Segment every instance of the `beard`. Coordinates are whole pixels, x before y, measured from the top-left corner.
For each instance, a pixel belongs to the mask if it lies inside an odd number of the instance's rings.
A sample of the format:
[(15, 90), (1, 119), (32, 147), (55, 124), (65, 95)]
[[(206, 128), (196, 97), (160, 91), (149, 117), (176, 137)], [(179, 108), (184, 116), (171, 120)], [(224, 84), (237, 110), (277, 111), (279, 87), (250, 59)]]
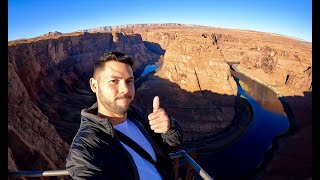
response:
[[(98, 96), (100, 100), (102, 105), (108, 110), (116, 114), (123, 115), (127, 112), (130, 106), (132, 100), (132, 96), (125, 95), (125, 96), (120, 97), (116, 97), (114, 101), (111, 100), (107, 98), (103, 94), (100, 88), (98, 90)], [(124, 99), (129, 101), (129, 103), (124, 105), (121, 105), (117, 104), (117, 100), (122, 100), (120, 99)]]

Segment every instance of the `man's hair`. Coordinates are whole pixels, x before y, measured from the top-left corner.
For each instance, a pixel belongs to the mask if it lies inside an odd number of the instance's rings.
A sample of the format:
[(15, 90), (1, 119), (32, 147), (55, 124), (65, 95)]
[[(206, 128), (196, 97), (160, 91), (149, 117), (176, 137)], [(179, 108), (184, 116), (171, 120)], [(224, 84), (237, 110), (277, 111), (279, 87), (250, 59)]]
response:
[(95, 62), (93, 75), (97, 74), (95, 73), (97, 72), (103, 68), (104, 64), (105, 63), (110, 61), (114, 61), (127, 64), (131, 66), (132, 69), (134, 63), (132, 59), (132, 58), (125, 54), (120, 52), (114, 51), (106, 53), (105, 53)]

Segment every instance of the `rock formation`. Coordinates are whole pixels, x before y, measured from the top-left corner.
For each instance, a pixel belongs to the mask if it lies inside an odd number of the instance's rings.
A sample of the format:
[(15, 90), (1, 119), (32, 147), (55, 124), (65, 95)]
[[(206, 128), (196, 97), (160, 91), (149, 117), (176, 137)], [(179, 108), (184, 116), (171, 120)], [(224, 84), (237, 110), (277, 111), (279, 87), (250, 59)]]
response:
[(215, 46), (210, 38), (203, 38), (202, 33), (194, 33), (173, 31), (165, 33), (149, 33), (152, 35), (145, 37), (152, 42), (159, 43), (166, 51), (161, 69), (152, 77), (147, 80), (138, 90), (136, 94), (136, 99), (141, 110), (150, 113), (152, 109), (152, 98), (156, 95), (160, 96), (162, 107), (166, 109), (169, 113), (179, 121), (182, 126), (185, 140), (197, 138), (207, 135), (217, 133), (227, 127), (232, 122), (234, 115), (235, 96), (237, 95), (237, 87), (235, 82), (230, 73), (230, 68), (226, 62), (220, 57), (220, 52), (216, 50)]
[[(290, 132), (275, 141), (275, 146), (280, 148), (273, 151), (273, 158), (269, 159), (268, 164), (264, 167), (263, 176), (266, 179), (299, 177), (304, 178), (308, 178), (312, 173), (312, 120), (311, 116), (312, 108), (312, 45), (311, 43), (283, 36), (253, 31), (249, 31), (193, 26), (186, 26), (178, 24), (162, 25), (140, 27), (130, 26), (128, 31), (141, 34), (145, 42), (160, 44), (160, 48), (165, 49), (165, 54), (163, 60), (164, 64), (161, 70), (155, 74), (156, 76), (173, 81), (182, 88), (181, 84), (185, 82), (185, 76), (180, 72), (189, 71), (183, 68), (190, 67), (190, 57), (201, 56), (201, 53), (206, 54), (208, 58), (197, 61), (197, 66), (201, 67), (200, 64), (212, 61), (218, 62), (239, 63), (237, 67), (238, 71), (255, 80), (267, 86), (279, 95), (289, 107), (293, 113)], [(165, 87), (162, 91), (169, 91), (169, 98), (164, 97), (165, 100), (170, 99), (183, 99), (179, 93), (170, 93), (172, 89), (167, 86), (155, 85), (151, 85), (155, 80), (155, 76), (147, 80), (140, 91), (141, 94), (148, 94), (155, 95), (153, 92), (160, 94), (166, 94), (159, 92), (159, 87)], [(187, 116), (191, 119), (198, 119), (193, 116), (194, 111), (187, 111), (185, 110), (180, 114), (176, 107), (171, 113), (183, 118)], [(200, 68), (202, 73), (206, 72), (207, 67)], [(212, 41), (212, 46), (207, 46), (207, 40)], [(180, 44), (177, 44), (179, 37), (184, 37), (184, 40), (180, 40)], [(187, 123), (183, 120), (184, 128), (188, 129)], [(185, 85), (191, 84), (191, 78), (187, 75), (189, 81)], [(151, 88), (145, 88), (148, 86), (152, 87), (152, 93), (150, 92)], [(149, 104), (150, 98), (144, 103)], [(204, 131), (213, 128), (209, 126)], [(176, 43), (175, 48), (170, 46)], [(183, 102), (176, 103), (185, 105)], [(166, 104), (175, 104), (171, 102)], [(298, 159), (296, 154), (299, 154)]]
[(57, 133), (54, 127), (48, 122), (48, 118), (41, 111), (31, 100), (25, 86), (22, 82), (14, 69), (13, 65), (9, 61), (8, 68), (9, 72), (8, 77), (8, 92), (9, 90), (8, 104), (8, 170), (30, 170), (34, 168), (39, 170), (56, 169), (64, 169), (64, 159), (68, 151), (69, 145), (62, 140)]
[[(157, 63), (162, 65), (161, 69), (151, 76), (138, 88), (134, 105), (147, 114), (151, 112), (153, 95), (159, 95), (161, 105), (167, 109), (168, 113), (177, 119), (183, 128), (186, 139), (190, 139), (217, 133), (230, 125), (234, 115), (234, 106), (237, 87), (234, 80), (230, 74), (228, 63), (238, 63), (237, 70), (242, 73), (268, 86), (280, 96), (284, 97), (293, 109), (297, 121), (301, 126), (300, 130), (289, 136), (278, 141), (281, 148), (274, 156), (281, 160), (282, 168), (287, 164), (286, 157), (294, 158), (290, 154), (296, 154), (294, 142), (307, 148), (303, 162), (302, 158), (287, 166), (288, 172), (298, 167), (304, 167), (302, 176), (310, 175), (311, 150), (311, 141), (303, 141), (304, 137), (311, 138), (311, 115), (302, 120), (302, 112), (297, 105), (307, 103), (307, 113), (310, 114), (311, 104), (310, 98), (303, 98), (305, 93), (312, 94), (312, 47), (310, 43), (278, 35), (252, 31), (206, 27), (202, 26), (174, 24), (165, 24), (151, 25), (128, 25), (90, 29), (72, 33), (65, 33), (55, 36), (48, 36), (10, 42), (8, 51), (9, 65), (9, 99), (9, 139), (8, 166), (12, 169), (26, 168), (16, 160), (24, 152), (32, 154), (26, 161), (30, 164), (36, 159), (43, 159), (43, 168), (56, 168), (60, 167), (68, 147), (63, 141), (70, 143), (80, 123), (79, 114), (81, 109), (90, 105), (95, 99), (88, 86), (88, 81), (91, 74), (94, 60), (104, 52), (112, 50), (119, 50), (133, 57), (135, 61), (134, 71), (135, 77), (139, 76), (145, 66), (150, 63)], [(270, 162), (265, 172), (273, 177), (291, 177), (282, 174), (275, 164), (276, 160)], [(43, 136), (53, 138), (46, 143)], [(61, 152), (56, 150), (49, 147), (59, 147)], [(30, 133), (25, 132), (25, 128), (30, 129)], [(19, 152), (15, 147), (23, 147)], [(297, 102), (294, 97), (300, 97)], [(21, 116), (24, 112), (28, 116)], [(47, 129), (43, 133), (40, 129)], [(21, 96), (25, 98), (16, 98)]]
[(55, 32), (48, 32), (48, 33), (41, 36), (39, 37), (44, 37), (53, 36), (62, 35), (62, 33), (57, 31), (53, 31)]
[(36, 170), (65, 169), (65, 158), (69, 149), (69, 145), (78, 129), (80, 124), (80, 112), (82, 108), (90, 106), (95, 100), (95, 96), (92, 94), (88, 83), (92, 73), (94, 61), (103, 53), (107, 51), (117, 50), (128, 54), (135, 59), (134, 72), (138, 77), (147, 64), (155, 62), (158, 58), (156, 54), (150, 52), (145, 48), (140, 35), (132, 35), (128, 36), (123, 33), (99, 33), (95, 34), (85, 33), (78, 36), (62, 36), (58, 38), (48, 39), (43, 39), (27, 43), (9, 43), (8, 56), (8, 85), (9, 107), (8, 116), (9, 137), (8, 168), (11, 170), (30, 170), (34, 168)]

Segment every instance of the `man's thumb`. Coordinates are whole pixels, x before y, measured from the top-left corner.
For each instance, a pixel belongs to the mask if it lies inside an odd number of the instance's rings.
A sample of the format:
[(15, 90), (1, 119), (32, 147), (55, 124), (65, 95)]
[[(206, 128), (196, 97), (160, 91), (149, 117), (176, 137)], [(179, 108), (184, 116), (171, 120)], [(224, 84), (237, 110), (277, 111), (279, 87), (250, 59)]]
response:
[(153, 112), (154, 112), (160, 109), (160, 101), (158, 96), (155, 96), (153, 100)]

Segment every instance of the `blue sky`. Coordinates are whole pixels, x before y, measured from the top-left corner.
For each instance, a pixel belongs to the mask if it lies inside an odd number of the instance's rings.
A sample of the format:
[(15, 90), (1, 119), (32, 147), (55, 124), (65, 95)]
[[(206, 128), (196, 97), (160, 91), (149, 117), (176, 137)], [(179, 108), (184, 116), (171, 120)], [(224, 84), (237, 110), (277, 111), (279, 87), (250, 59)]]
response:
[(8, 0), (8, 41), (23, 38), (31, 38), (53, 31), (58, 31), (63, 33), (92, 28), (129, 24), (160, 23), (176, 23), (202, 25), (225, 28), (243, 29), (274, 33), (301, 39), (312, 42), (312, 0), (207, 0), (160, 0), (156, 1), (152, 0)]

